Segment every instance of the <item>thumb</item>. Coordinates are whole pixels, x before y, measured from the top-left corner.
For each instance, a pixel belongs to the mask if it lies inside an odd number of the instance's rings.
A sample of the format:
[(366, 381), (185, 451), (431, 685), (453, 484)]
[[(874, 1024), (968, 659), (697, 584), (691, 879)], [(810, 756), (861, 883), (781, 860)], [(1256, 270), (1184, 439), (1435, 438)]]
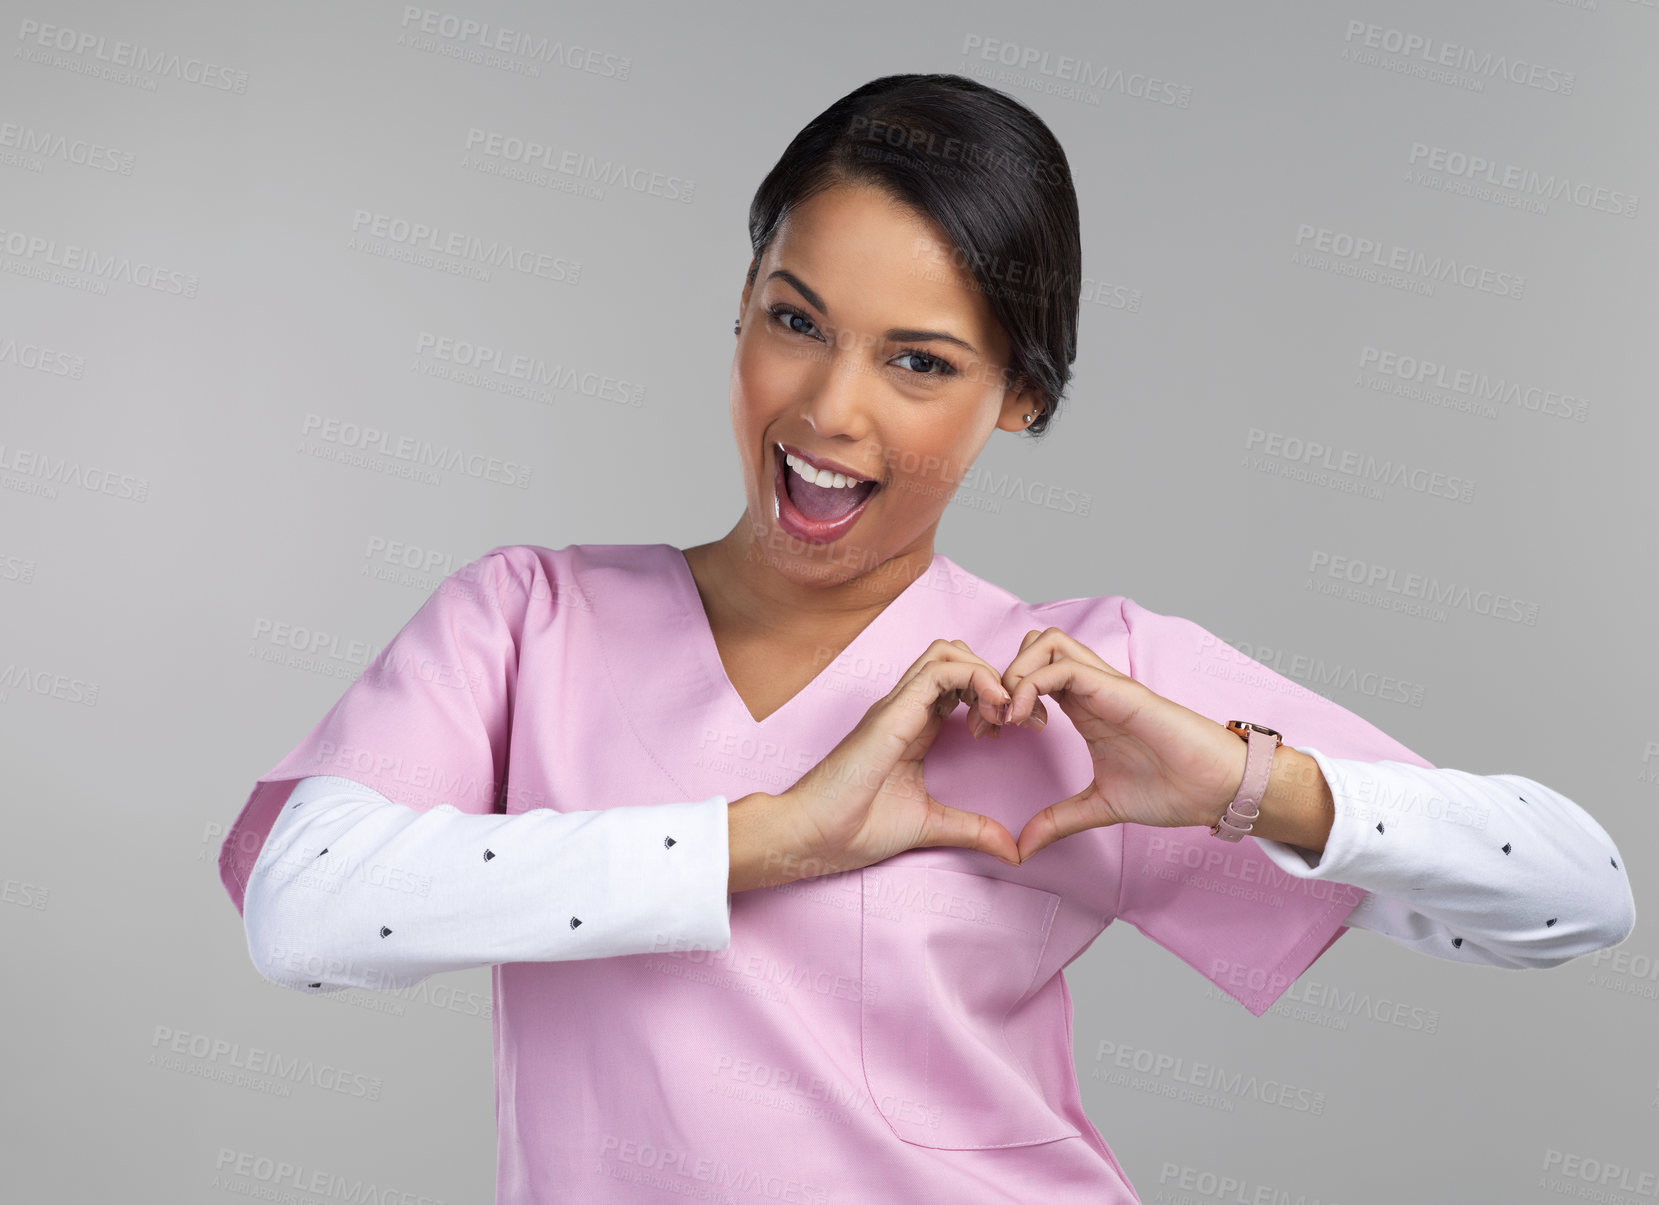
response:
[(1031, 817), (1023, 827), (1017, 845), (1021, 861), (1027, 859), (1046, 846), (1065, 837), (1092, 827), (1102, 827), (1103, 823), (1098, 808), (1099, 800), (1092, 782), (1089, 786), (1045, 808)]
[(982, 814), (945, 805), (930, 797), (928, 817), (919, 846), (947, 846), (977, 850), (1016, 866), (1021, 860), (1017, 843), (1007, 828), (995, 819)]

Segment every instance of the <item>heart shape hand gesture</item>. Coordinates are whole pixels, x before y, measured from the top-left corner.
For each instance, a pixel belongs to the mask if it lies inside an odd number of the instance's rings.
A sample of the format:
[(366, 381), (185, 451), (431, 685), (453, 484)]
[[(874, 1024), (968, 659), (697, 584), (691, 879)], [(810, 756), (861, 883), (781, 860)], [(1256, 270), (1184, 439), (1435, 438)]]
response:
[(1045, 726), (1048, 713), (1039, 696), (1050, 695), (1085, 739), (1093, 762), (1094, 778), (1084, 789), (1037, 812), (1025, 825), (1017, 842), (1021, 861), (1056, 840), (1085, 829), (1124, 822), (1167, 827), (1215, 824), (1234, 797), (1244, 774), (1247, 748), (1226, 726), (1159, 695), (1117, 669), (1060, 628), (1028, 632), (1001, 680), (1011, 696), (1002, 721)]
[[(1235, 794), (1244, 774), (1246, 746), (1223, 725), (1163, 697), (1113, 667), (1058, 627), (1027, 633), (1016, 656), (1001, 674), (959, 640), (935, 640), (829, 754), (786, 791), (764, 827), (734, 826), (734, 839), (764, 843), (768, 871), (745, 884), (756, 885), (854, 869), (924, 845), (979, 849), (1015, 866), (1056, 839), (1087, 829), (1126, 821), (1156, 826), (1213, 825)], [(1057, 703), (1089, 745), (1095, 776), (1087, 787), (1031, 816), (1017, 840), (996, 819), (946, 805), (926, 792), (922, 760), (944, 721), (963, 701), (969, 705), (967, 722), (976, 739), (1011, 722), (1040, 729), (1048, 720), (1041, 694)]]

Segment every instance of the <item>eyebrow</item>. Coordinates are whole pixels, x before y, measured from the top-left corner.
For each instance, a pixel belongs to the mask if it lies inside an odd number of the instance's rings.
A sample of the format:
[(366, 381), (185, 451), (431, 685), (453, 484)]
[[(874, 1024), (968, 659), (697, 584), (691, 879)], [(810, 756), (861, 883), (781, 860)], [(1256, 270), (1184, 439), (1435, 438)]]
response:
[[(890, 328), (884, 335), (889, 341), (902, 342), (941, 341), (957, 345), (977, 356), (982, 355), (973, 344), (948, 332), (913, 328)], [(771, 272), (766, 279), (780, 278), (794, 287), (813, 306), (826, 314), (830, 312), (820, 296), (793, 273), (785, 269), (778, 269)]]

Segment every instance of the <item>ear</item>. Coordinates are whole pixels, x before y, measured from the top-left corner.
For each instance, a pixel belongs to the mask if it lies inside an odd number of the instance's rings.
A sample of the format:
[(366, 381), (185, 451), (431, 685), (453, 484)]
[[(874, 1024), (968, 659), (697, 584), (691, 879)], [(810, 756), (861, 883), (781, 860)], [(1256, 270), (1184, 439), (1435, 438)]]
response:
[(999, 430), (1020, 431), (1028, 429), (1031, 424), (1024, 421), (1024, 415), (1030, 413), (1036, 416), (1041, 414), (1043, 403), (1042, 391), (1033, 384), (1017, 378), (1005, 392), (997, 424)]

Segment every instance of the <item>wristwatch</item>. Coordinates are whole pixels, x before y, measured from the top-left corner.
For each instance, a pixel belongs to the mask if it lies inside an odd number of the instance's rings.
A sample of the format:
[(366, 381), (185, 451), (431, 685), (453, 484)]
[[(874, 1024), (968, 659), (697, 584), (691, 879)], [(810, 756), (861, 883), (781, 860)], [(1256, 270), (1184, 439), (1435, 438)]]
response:
[(1239, 789), (1224, 815), (1210, 830), (1211, 835), (1227, 841), (1236, 842), (1252, 828), (1269, 783), (1272, 762), (1277, 749), (1282, 742), (1282, 735), (1274, 729), (1246, 721), (1232, 720), (1225, 726), (1247, 742), (1246, 766)]

